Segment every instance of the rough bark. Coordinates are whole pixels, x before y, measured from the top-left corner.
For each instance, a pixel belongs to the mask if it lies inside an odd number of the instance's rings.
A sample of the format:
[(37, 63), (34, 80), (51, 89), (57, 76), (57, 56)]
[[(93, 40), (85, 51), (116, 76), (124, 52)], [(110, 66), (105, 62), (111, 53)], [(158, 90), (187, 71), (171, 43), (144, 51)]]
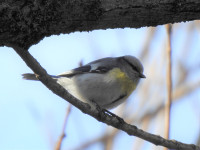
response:
[(129, 27), (136, 28), (147, 26), (155, 26), (163, 24), (200, 19), (200, 0), (125, 0), (44, 0), (46, 1), (38, 0), (4, 0), (0, 2), (0, 46), (10, 46), (15, 45), (27, 49), (34, 44), (38, 43), (42, 38), (52, 35), (58, 35), (62, 33), (68, 33), (78, 31), (90, 31), (96, 29), (119, 28)]

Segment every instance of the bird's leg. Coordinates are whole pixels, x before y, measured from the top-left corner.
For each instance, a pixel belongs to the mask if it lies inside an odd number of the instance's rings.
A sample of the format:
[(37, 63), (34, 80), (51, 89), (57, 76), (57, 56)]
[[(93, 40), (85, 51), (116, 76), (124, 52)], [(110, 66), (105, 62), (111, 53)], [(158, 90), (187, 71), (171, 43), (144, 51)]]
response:
[(110, 116), (115, 117), (120, 123), (124, 123), (124, 120), (120, 117), (113, 113), (105, 109), (103, 109), (101, 110), (105, 113), (103, 114), (106, 114)]
[(99, 117), (97, 117), (101, 120), (107, 116), (113, 117), (117, 119), (120, 124), (124, 123), (124, 120), (118, 116), (111, 112), (105, 109), (98, 105), (95, 101), (91, 100), (90, 101), (95, 108), (99, 111)]

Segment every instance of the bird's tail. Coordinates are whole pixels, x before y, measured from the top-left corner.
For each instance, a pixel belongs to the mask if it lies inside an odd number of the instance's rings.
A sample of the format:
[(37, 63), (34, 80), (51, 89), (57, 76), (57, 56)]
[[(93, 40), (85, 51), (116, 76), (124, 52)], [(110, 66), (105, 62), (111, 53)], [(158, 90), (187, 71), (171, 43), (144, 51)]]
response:
[(23, 79), (28, 80), (36, 80), (37, 81), (38, 80), (35, 74), (27, 73), (23, 74), (22, 75)]

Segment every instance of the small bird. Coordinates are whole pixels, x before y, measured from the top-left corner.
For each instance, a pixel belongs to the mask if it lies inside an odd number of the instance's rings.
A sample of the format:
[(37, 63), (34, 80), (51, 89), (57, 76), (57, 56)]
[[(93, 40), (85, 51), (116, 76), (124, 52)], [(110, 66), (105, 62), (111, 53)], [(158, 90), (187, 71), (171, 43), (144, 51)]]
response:
[[(143, 67), (140, 61), (134, 56), (127, 55), (120, 57), (109, 57), (96, 60), (89, 63), (85, 65), (63, 73), (55, 76), (52, 74), (52, 78), (56, 80), (56, 82), (62, 86), (71, 94), (78, 99), (91, 105), (97, 104), (101, 107), (107, 109), (111, 109), (117, 106), (126, 100), (129, 96), (135, 89), (139, 82), (140, 78), (146, 78), (143, 72)], [(34, 74), (27, 73), (22, 75), (23, 79), (32, 80), (38, 80)]]

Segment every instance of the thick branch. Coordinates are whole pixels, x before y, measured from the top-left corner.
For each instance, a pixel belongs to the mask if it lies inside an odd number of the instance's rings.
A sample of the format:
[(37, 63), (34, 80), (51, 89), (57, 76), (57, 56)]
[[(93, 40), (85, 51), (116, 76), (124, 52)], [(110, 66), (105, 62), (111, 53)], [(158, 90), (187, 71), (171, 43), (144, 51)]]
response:
[(52, 35), (57, 35), (63, 33), (68, 33), (78, 31), (89, 31), (97, 29), (118, 28), (122, 28), (126, 27), (137, 28), (147, 26), (155, 26), (163, 24), (179, 22), (200, 19), (200, 0), (142, 0), (85, 0), (84, 1), (78, 0), (49, 0), (41, 1), (39, 0), (29, 1), (3, 0), (5, 1), (0, 3), (0, 46), (13, 44), (27, 49), (34, 44), (38, 43), (42, 38)]
[(156, 145), (160, 145), (166, 147), (170, 149), (193, 150), (200, 150), (200, 147), (196, 146), (192, 144), (186, 144), (172, 140), (167, 140), (157, 135), (154, 135), (137, 128), (136, 126), (128, 124), (122, 119), (115, 115), (107, 111), (103, 110), (99, 107), (95, 108), (90, 107), (89, 105), (82, 102), (78, 100), (72, 96), (62, 87), (53, 80), (40, 65), (29, 53), (29, 52), (22, 49), (18, 47), (11, 45), (19, 55), (25, 62), (34, 72), (34, 73), (38, 75), (39, 80), (48, 88), (53, 92), (59, 96), (66, 100), (81, 110), (82, 112), (87, 114), (93, 117), (101, 122), (103, 122), (114, 127), (123, 131), (130, 135), (133, 135), (150, 142)]

